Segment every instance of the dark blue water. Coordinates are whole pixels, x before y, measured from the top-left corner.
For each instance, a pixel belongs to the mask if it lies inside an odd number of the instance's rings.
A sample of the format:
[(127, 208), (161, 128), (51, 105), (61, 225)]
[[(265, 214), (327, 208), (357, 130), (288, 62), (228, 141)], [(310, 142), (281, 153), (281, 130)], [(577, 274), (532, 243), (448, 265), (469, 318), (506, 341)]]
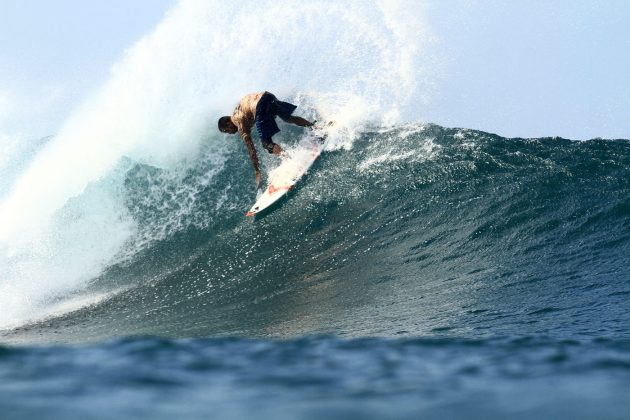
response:
[[(622, 140), (509, 139), (477, 131), (415, 125), (367, 130), (355, 141), (351, 150), (326, 151), (297, 189), (270, 213), (254, 220), (243, 217), (254, 197), (251, 169), (238, 144), (218, 169), (203, 155), (180, 176), (131, 161), (124, 162), (124, 204), (140, 228), (127, 249), (127, 258), (115, 261), (79, 295), (117, 291), (100, 303), (0, 332), (0, 408), (6, 417), (138, 418), (211, 417), (308, 418), (489, 418), (626, 418), (630, 408), (630, 141)], [(210, 169), (219, 173), (205, 184), (200, 181)], [(283, 142), (297, 135), (287, 129)]]
[(483, 340), (444, 339), (363, 339), (345, 340), (329, 337), (317, 337), (280, 341), (237, 339), (214, 339), (174, 340), (143, 338), (117, 340), (94, 346), (0, 349), (0, 405), (4, 418), (284, 418), (537, 418), (627, 418), (630, 403), (627, 390), (630, 379), (630, 341), (595, 340), (590, 343), (531, 338)]

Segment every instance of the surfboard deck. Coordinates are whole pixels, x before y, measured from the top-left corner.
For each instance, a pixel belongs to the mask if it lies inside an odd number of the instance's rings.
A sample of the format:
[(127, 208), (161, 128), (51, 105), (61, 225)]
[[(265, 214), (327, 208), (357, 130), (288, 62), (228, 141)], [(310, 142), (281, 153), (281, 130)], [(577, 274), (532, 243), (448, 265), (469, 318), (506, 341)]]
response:
[(251, 208), (246, 214), (246, 216), (255, 216), (270, 207), (288, 193), (310, 168), (320, 155), (324, 147), (327, 134), (322, 132), (314, 132), (313, 135), (307, 137), (300, 142), (297, 149), (288, 157), (276, 168), (269, 173), (268, 181), (268, 185), (263, 194), (259, 196), (257, 200)]

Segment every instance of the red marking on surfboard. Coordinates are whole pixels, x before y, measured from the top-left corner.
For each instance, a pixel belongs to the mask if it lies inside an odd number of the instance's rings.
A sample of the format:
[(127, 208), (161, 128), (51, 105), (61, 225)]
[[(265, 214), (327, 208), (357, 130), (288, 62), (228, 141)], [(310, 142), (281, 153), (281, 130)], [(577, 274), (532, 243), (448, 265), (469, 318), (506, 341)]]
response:
[(275, 192), (282, 191), (287, 191), (293, 188), (293, 185), (288, 186), (284, 186), (276, 187), (274, 185), (270, 185), (268, 188), (268, 192), (271, 194), (274, 194)]

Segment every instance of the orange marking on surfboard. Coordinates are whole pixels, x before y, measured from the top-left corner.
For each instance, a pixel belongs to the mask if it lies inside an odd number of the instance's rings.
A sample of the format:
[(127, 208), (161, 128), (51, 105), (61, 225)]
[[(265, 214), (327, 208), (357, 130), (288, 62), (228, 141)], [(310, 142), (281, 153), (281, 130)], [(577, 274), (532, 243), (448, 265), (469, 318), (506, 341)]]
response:
[(279, 191), (287, 191), (294, 187), (292, 186), (284, 186), (276, 187), (273, 185), (269, 185), (268, 190), (269, 193), (272, 194)]

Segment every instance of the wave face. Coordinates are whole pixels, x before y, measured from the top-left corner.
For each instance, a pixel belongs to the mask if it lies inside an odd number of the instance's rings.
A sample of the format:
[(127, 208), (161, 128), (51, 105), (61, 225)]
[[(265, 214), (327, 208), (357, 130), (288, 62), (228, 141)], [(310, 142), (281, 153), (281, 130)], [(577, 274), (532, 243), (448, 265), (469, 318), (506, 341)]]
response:
[[(272, 212), (254, 220), (242, 216), (256, 196), (250, 166), (240, 144), (234, 141), (221, 165), (213, 165), (214, 154), (203, 153), (182, 172), (126, 161), (120, 195), (136, 228), (133, 240), (126, 242), (125, 257), (110, 265), (71, 299), (90, 305), (64, 315), (5, 332), (5, 339), (79, 341), (138, 334), (177, 337), (236, 335), (284, 338), (316, 333), (330, 333), (341, 336), (445, 335), (462, 337), (546, 335), (562, 338), (628, 336), (630, 275), (627, 259), (630, 249), (630, 142), (623, 140), (508, 139), (483, 132), (427, 125), (408, 125), (367, 129), (356, 137), (351, 148), (326, 151), (297, 189)], [(280, 141), (287, 144), (301, 132), (286, 128)], [(272, 158), (265, 156), (265, 165), (277, 164)]]

